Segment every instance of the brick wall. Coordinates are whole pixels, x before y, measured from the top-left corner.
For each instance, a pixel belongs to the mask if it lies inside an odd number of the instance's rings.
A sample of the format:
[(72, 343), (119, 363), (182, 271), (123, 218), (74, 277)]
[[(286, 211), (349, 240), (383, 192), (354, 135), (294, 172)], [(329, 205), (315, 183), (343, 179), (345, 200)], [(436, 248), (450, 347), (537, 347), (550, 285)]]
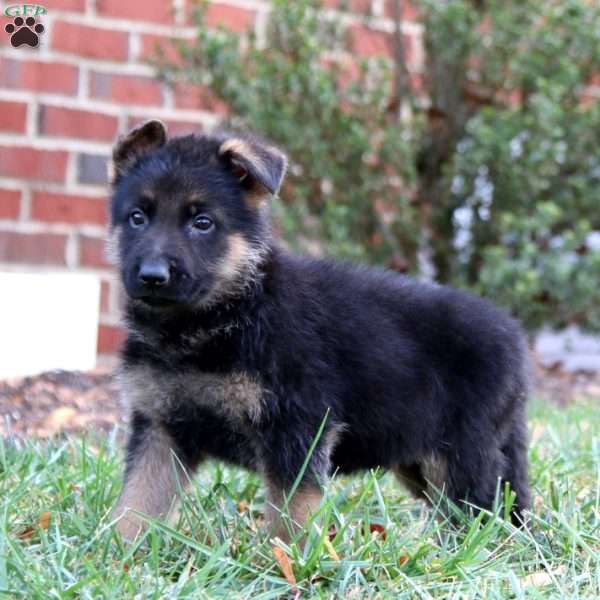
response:
[[(101, 307), (98, 352), (111, 353), (117, 349), (122, 336), (119, 324), (120, 287), (114, 273), (104, 254), (107, 217), (106, 194), (106, 163), (114, 137), (139, 121), (152, 117), (164, 119), (172, 133), (184, 133), (215, 125), (224, 107), (185, 85), (173, 91), (160, 84), (145, 61), (154, 51), (157, 43), (173, 36), (190, 37), (195, 33), (190, 21), (192, 0), (42, 0), (49, 13), (39, 18), (45, 28), (39, 48), (12, 48), (3, 27), (11, 20), (2, 15), (0, 26), (0, 269), (21, 270), (47, 268), (95, 273), (101, 280)], [(353, 0), (348, 3), (353, 13), (334, 12), (343, 2), (327, 0), (325, 4), (332, 15), (345, 20), (354, 34), (356, 52), (366, 54), (389, 52), (393, 27), (390, 0)], [(252, 0), (212, 2), (207, 15), (209, 26), (220, 24), (239, 32), (253, 28), (261, 36), (269, 9), (268, 1)], [(423, 56), (414, 11), (406, 4), (404, 31), (412, 69), (418, 72)]]

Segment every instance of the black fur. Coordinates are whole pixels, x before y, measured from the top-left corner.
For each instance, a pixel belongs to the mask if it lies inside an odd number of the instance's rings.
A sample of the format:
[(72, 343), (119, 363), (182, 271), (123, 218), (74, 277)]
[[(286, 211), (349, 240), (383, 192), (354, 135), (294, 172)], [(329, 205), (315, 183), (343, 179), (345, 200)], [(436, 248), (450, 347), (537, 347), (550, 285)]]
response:
[[(284, 166), (268, 164), (269, 186), (261, 184), (249, 168), (242, 176), (219, 150), (227, 135), (176, 138), (141, 154), (115, 179), (112, 213), (124, 283), (129, 295), (127, 318), (130, 334), (123, 352), (124, 373), (147, 372), (165, 399), (136, 405), (129, 459), (133, 461), (140, 427), (147, 428), (149, 421), (167, 431), (184, 463), (193, 469), (204, 457), (214, 457), (257, 470), (286, 489), (293, 484), (322, 421), (328, 415), (324, 431), (311, 458), (304, 484), (315, 485), (333, 471), (349, 472), (379, 466), (394, 469), (416, 494), (425, 494), (432, 472), (439, 476), (433, 487), (443, 487), (452, 501), (467, 501), (483, 508), (491, 508), (499, 481), (508, 481), (517, 494), (515, 514), (529, 505), (525, 412), (528, 378), (527, 348), (519, 324), (489, 302), (459, 290), (418, 281), (381, 269), (292, 255), (272, 240), (264, 205), (249, 202), (248, 196), (277, 190)], [(242, 373), (261, 386), (260, 414), (227, 418), (221, 409), (198, 403), (197, 398), (205, 392), (192, 383), (207, 372), (215, 377)], [(256, 264), (238, 274), (245, 284), (215, 273), (232, 237), (241, 235)], [(171, 267), (167, 286), (147, 289), (136, 276), (147, 257), (164, 258)], [(198, 210), (214, 219), (216, 227), (209, 234), (195, 232), (189, 223)], [(127, 219), (136, 206), (143, 206), (149, 221), (142, 229), (132, 228)], [(191, 210), (182, 208), (193, 193), (202, 195), (202, 205)], [(270, 161), (262, 143), (246, 138), (261, 149), (261, 160)], [(217, 300), (211, 300), (211, 289), (221, 286)], [(271, 148), (274, 162), (283, 157)]]

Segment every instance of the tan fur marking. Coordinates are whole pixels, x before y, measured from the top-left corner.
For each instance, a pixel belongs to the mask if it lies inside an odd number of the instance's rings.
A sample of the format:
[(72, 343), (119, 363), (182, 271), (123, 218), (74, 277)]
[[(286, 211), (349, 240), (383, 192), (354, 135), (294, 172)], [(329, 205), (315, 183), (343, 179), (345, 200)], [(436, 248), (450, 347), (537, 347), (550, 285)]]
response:
[(324, 444), (325, 449), (327, 454), (331, 454), (338, 443), (342, 434), (348, 427), (344, 424), (338, 424), (332, 426), (325, 435)]
[[(222, 143), (219, 149), (219, 154), (222, 155), (228, 152), (237, 154), (246, 158), (254, 164), (263, 165), (262, 160), (259, 156), (258, 157), (249, 143), (242, 139), (236, 138), (231, 138)], [(281, 154), (278, 149), (270, 145), (261, 144), (266, 151), (275, 152)]]
[(250, 145), (244, 140), (236, 138), (232, 138), (223, 142), (219, 149), (219, 154), (222, 155), (230, 152), (242, 156), (254, 164), (261, 166), (262, 161), (255, 153)]
[(269, 196), (262, 187), (256, 187), (246, 193), (245, 198), (248, 205), (255, 209), (258, 209), (266, 205), (267, 200)]
[(188, 199), (188, 203), (191, 205), (198, 203), (202, 203), (206, 202), (206, 198), (203, 194), (195, 192), (190, 195)]
[(421, 462), (421, 469), (424, 477), (428, 484), (427, 489), (430, 495), (434, 495), (444, 490), (448, 474), (447, 460), (443, 457), (433, 454)]
[[(219, 149), (219, 154), (222, 155), (229, 152), (242, 157), (256, 168), (260, 173), (265, 173), (265, 166), (262, 159), (246, 141), (235, 138), (224, 141)], [(257, 209), (265, 203), (269, 195), (262, 185), (253, 188), (247, 192), (245, 198), (249, 205)]]
[[(285, 541), (289, 541), (290, 536), (289, 525), (292, 529), (298, 529), (304, 526), (310, 515), (316, 513), (323, 496), (322, 491), (315, 485), (300, 485), (294, 494), (289, 500), (286, 507), (284, 491), (281, 485), (274, 481), (267, 478), (265, 482), (267, 493), (267, 504), (265, 508), (265, 515), (271, 534)], [(285, 517), (286, 513), (291, 519), (291, 524)]]
[(228, 296), (233, 297), (243, 292), (249, 284), (253, 282), (264, 254), (266, 248), (250, 246), (242, 234), (235, 233), (229, 236), (227, 252), (217, 268), (216, 276), (217, 280), (208, 297), (202, 300), (202, 304), (206, 306), (218, 303)]
[(168, 414), (178, 403), (190, 403), (209, 408), (233, 422), (238, 423), (248, 419), (252, 422), (257, 421), (261, 415), (264, 391), (260, 383), (243, 373), (222, 374), (191, 371), (175, 375), (168, 374), (146, 366), (126, 369), (120, 377), (124, 394), (124, 398), (130, 409), (135, 409), (149, 415)]
[(226, 281), (230, 281), (236, 278), (240, 273), (243, 267), (246, 263), (250, 252), (249, 245), (241, 234), (232, 234), (229, 239), (229, 247), (226, 255), (219, 269), (219, 275)]
[(440, 492), (444, 490), (447, 478), (447, 461), (442, 457), (432, 454), (415, 465), (411, 466), (396, 465), (392, 469), (401, 484), (417, 497), (426, 498), (435, 498)]
[(178, 479), (183, 485), (186, 481), (186, 477), (173, 453), (172, 445), (168, 435), (159, 429), (150, 432), (139, 451), (131, 471), (128, 475), (123, 490), (112, 515), (113, 519), (119, 518), (117, 528), (126, 539), (133, 539), (146, 527), (145, 519), (130, 511), (137, 511), (153, 517), (165, 517), (173, 514), (175, 507), (177, 484)]
[(403, 487), (407, 489), (410, 493), (419, 498), (425, 498), (425, 493), (427, 484), (423, 482), (419, 466), (408, 467), (401, 465), (394, 465), (392, 470), (398, 480)]

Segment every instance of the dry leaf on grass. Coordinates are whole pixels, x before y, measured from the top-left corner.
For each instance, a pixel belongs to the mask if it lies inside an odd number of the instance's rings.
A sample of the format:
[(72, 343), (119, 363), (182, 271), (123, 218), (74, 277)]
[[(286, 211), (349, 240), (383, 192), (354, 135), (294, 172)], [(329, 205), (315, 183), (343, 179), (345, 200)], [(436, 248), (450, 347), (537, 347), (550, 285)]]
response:
[(71, 422), (78, 414), (76, 409), (71, 406), (62, 406), (53, 410), (44, 422), (44, 428), (53, 433), (60, 431), (69, 426)]
[(17, 537), (22, 540), (27, 540), (32, 538), (35, 532), (35, 529), (31, 526), (26, 526), (17, 532)]
[(405, 563), (409, 561), (409, 556), (405, 555), (401, 555), (399, 558), (399, 562), (400, 566), (404, 565)]
[(292, 568), (291, 563), (289, 558), (283, 549), (277, 546), (273, 545), (272, 548), (273, 553), (279, 565), (286, 580), (292, 585), (296, 585), (296, 579)]
[(34, 535), (37, 529), (42, 529), (46, 530), (49, 528), (51, 520), (51, 512), (45, 511), (40, 513), (36, 526), (30, 525), (25, 526), (16, 533), (17, 537), (22, 540), (26, 540), (31, 539)]
[(374, 533), (378, 534), (381, 539), (384, 540), (386, 539), (387, 535), (385, 527), (383, 525), (375, 523), (370, 523), (369, 528), (370, 533)]
[(47, 511), (41, 513), (39, 518), (38, 520), (38, 524), (39, 528), (47, 530), (49, 527), (51, 519), (51, 513)]
[(553, 583), (553, 576), (560, 576), (566, 571), (566, 567), (562, 565), (558, 567), (558, 568), (551, 572), (545, 570), (535, 572), (519, 579), (524, 588), (529, 587), (541, 587), (549, 585)]

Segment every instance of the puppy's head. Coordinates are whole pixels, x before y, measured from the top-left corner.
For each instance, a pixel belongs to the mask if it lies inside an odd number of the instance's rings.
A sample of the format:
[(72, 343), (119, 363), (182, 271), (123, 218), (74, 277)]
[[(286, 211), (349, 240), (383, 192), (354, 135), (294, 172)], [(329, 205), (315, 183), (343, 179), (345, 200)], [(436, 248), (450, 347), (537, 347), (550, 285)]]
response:
[(113, 152), (111, 181), (113, 188), (111, 213), (113, 240), (124, 286), (131, 299), (153, 309), (194, 308), (216, 304), (242, 292), (255, 276), (269, 242), (269, 230), (266, 204), (269, 197), (279, 189), (286, 167), (286, 158), (279, 150), (254, 138), (232, 134), (199, 135), (168, 139), (165, 127), (160, 121), (152, 120), (134, 129), (118, 141)]

